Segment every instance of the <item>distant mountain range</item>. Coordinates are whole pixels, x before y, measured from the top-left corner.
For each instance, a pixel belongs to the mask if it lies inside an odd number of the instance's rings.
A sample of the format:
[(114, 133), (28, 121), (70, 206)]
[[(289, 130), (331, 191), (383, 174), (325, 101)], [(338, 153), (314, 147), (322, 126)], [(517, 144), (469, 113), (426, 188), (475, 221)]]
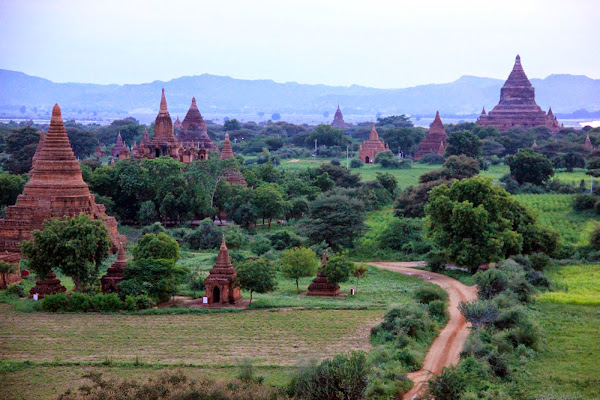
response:
[[(266, 116), (276, 112), (283, 114), (312, 115), (329, 111), (332, 116), (339, 102), (345, 115), (373, 115), (380, 111), (383, 115), (403, 114), (420, 115), (432, 115), (437, 110), (446, 115), (478, 115), (484, 105), (487, 111), (497, 104), (503, 80), (470, 76), (463, 76), (454, 82), (443, 84), (431, 84), (401, 89), (377, 89), (354, 85), (348, 87), (289, 83), (277, 83), (271, 80), (245, 80), (207, 74), (177, 78), (166, 82), (158, 81), (143, 84), (109, 85), (78, 83), (55, 83), (49, 80), (13, 71), (0, 69), (0, 112), (4, 114), (19, 114), (19, 108), (24, 105), (30, 110), (35, 109), (49, 111), (57, 101), (66, 112), (122, 114), (156, 114), (159, 105), (161, 88), (165, 88), (168, 105), (172, 116), (179, 115), (182, 120), (190, 104), (192, 96), (196, 97), (198, 107), (203, 114), (227, 114), (238, 115), (264, 112)], [(536, 90), (536, 102), (546, 111), (550, 105), (554, 112), (565, 114), (584, 109), (591, 111), (600, 110), (600, 79), (592, 79), (585, 76), (561, 74), (551, 75), (544, 79), (530, 79)]]

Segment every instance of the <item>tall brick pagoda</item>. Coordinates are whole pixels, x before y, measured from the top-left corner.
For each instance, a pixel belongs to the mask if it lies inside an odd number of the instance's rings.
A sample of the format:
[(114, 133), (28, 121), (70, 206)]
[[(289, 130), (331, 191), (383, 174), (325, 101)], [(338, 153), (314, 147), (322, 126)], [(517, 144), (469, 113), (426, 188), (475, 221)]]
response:
[(116, 143), (111, 150), (111, 153), (112, 157), (118, 158), (120, 153), (123, 149), (124, 147), (124, 143), (121, 135), (119, 131)]
[(346, 124), (343, 118), (342, 112), (341, 111), (339, 105), (335, 113), (334, 118), (331, 124), (330, 125), (337, 128), (344, 129), (348, 127), (348, 124)]
[(477, 124), (481, 126), (493, 126), (502, 131), (515, 127), (516, 128), (528, 129), (533, 127), (542, 126), (548, 127), (552, 133), (558, 132), (561, 128), (556, 118), (550, 109), (548, 114), (539, 107), (535, 101), (535, 89), (530, 82), (523, 69), (519, 55), (517, 55), (514, 66), (507, 80), (501, 89), (500, 101), (487, 115), (484, 110), (478, 119)]
[(419, 148), (413, 159), (416, 161), (428, 154), (433, 154), (444, 155), (446, 146), (445, 142), (448, 136), (446, 132), (438, 111), (437, 110), (436, 116), (430, 127), (430, 128), (424, 140), (420, 143)]
[[(244, 177), (239, 170), (235, 169), (231, 169), (226, 172), (225, 176), (227, 180), (230, 184), (239, 184), (247, 188), (247, 183)], [(220, 157), (222, 160), (229, 159), (234, 157), (231, 144), (228, 133), (226, 133)]]
[(193, 97), (191, 105), (181, 124), (181, 132), (179, 138), (184, 144), (191, 144), (200, 148), (200, 142), (204, 143), (206, 149), (213, 151), (218, 151), (218, 148), (208, 136), (206, 124), (197, 106), (195, 97)]
[(23, 193), (18, 196), (16, 205), (7, 207), (5, 219), (0, 219), (0, 259), (13, 257), (20, 254), (20, 242), (33, 238), (31, 232), (36, 229), (42, 229), (42, 225), (45, 219), (84, 214), (90, 215), (94, 219), (102, 219), (108, 229), (110, 238), (113, 245), (113, 251), (117, 250), (119, 243), (126, 241), (125, 237), (120, 235), (117, 230), (117, 223), (115, 219), (106, 215), (104, 205), (95, 203), (95, 197), (90, 192), (87, 184), (83, 181), (80, 166), (73, 152), (62, 120), (60, 107), (56, 104), (53, 109), (49, 130), (35, 154), (29, 182), (25, 186)]
[(239, 286), (236, 285), (235, 279), (237, 275), (236, 271), (230, 260), (224, 236), (223, 235), (222, 243), (217, 258), (216, 263), (210, 271), (208, 276), (205, 280), (205, 294), (208, 298), (210, 304), (233, 304), (239, 302), (242, 298)]
[(384, 145), (384, 143), (380, 140), (374, 124), (374, 122), (369, 136), (369, 139), (364, 141), (359, 147), (359, 159), (365, 163), (373, 163), (376, 156), (378, 154), (389, 149), (388, 145)]
[(174, 135), (174, 128), (172, 120), (168, 111), (164, 90), (163, 88), (161, 98), (159, 112), (155, 120), (154, 135), (149, 141), (145, 142), (144, 138), (139, 146), (138, 155), (141, 158), (157, 158), (161, 156), (170, 156), (176, 159), (180, 160), (180, 151), (182, 147), (179, 141)]

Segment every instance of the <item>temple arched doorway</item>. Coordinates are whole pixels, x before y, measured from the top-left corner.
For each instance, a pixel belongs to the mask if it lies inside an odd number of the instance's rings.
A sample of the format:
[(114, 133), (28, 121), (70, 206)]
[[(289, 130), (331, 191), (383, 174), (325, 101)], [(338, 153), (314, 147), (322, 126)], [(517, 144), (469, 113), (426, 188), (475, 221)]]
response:
[(369, 156), (366, 156), (365, 159), (365, 163), (368, 164), (370, 163), (370, 159)]
[(160, 150), (157, 148), (155, 151), (155, 156), (156, 158), (160, 157)]
[(220, 294), (220, 288), (217, 286), (216, 285), (213, 289), (213, 295), (212, 297), (213, 303), (218, 303), (221, 301)]

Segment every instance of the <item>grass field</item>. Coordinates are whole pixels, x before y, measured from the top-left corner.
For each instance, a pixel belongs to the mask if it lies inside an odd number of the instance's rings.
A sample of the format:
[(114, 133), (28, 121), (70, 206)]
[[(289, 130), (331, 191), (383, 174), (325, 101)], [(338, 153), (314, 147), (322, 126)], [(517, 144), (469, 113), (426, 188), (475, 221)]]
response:
[(527, 194), (514, 196), (521, 202), (536, 214), (541, 225), (550, 227), (556, 229), (560, 235), (564, 244), (569, 244), (578, 246), (589, 244), (589, 235), (600, 220), (596, 214), (592, 212), (577, 212), (572, 209), (572, 203), (574, 195), (560, 194)]
[(574, 265), (570, 266), (556, 267), (550, 271), (550, 278), (557, 289), (544, 293), (538, 297), (538, 301), (565, 304), (593, 305), (600, 306), (600, 265)]
[(600, 357), (600, 307), (565, 304), (539, 303), (536, 307), (539, 312), (538, 321), (544, 331), (546, 343), (536, 358), (529, 362), (519, 385), (524, 394), (523, 398), (540, 399), (542, 395), (569, 395), (568, 399), (600, 399), (600, 367), (598, 363)]

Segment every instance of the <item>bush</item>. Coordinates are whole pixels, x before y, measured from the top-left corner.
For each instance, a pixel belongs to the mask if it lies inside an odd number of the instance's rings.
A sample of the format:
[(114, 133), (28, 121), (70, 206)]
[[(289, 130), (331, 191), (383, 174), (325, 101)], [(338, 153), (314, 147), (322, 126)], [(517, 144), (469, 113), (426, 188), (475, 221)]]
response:
[(379, 331), (378, 330), (391, 332), (395, 336), (404, 334), (417, 340), (426, 340), (436, 335), (436, 326), (430, 318), (426, 308), (420, 304), (410, 304), (405, 306), (393, 308), (385, 315), (383, 322), (372, 330), (372, 333)]
[(495, 296), (508, 288), (508, 278), (506, 273), (496, 268), (493, 268), (486, 271), (480, 272), (474, 275), (477, 286), (478, 293), (478, 297), (482, 299), (491, 299)]
[(529, 259), (531, 263), (533, 269), (537, 271), (542, 271), (546, 269), (549, 265), (550, 263), (550, 258), (547, 254), (543, 253), (534, 253), (529, 255)]
[(444, 162), (444, 157), (435, 153), (430, 153), (425, 155), (418, 160), (419, 163), (426, 164), (443, 164)]
[(24, 288), (21, 284), (10, 284), (6, 289), (6, 294), (13, 297), (25, 297), (25, 293)]
[(111, 293), (109, 294), (97, 294), (93, 296), (91, 300), (93, 307), (96, 311), (111, 312), (119, 311), (123, 308), (123, 304), (116, 293)]
[(600, 225), (599, 225), (595, 227), (590, 236), (590, 245), (596, 250), (600, 250)]
[(440, 323), (443, 323), (449, 319), (449, 313), (447, 308), (448, 306), (447, 302), (442, 300), (434, 300), (428, 303), (428, 311), (430, 316), (436, 321)]
[(351, 159), (350, 162), (350, 167), (354, 169), (355, 168), (360, 168), (364, 165), (362, 161), (358, 159)]
[(580, 194), (574, 197), (573, 204), (573, 208), (577, 211), (582, 211), (590, 209), (593, 209), (597, 200), (596, 196), (588, 194)]
[(67, 296), (63, 293), (56, 293), (58, 294), (48, 295), (43, 298), (40, 303), (40, 306), (43, 311), (52, 312), (66, 311), (68, 302), (67, 301)]
[(267, 236), (271, 243), (272, 247), (276, 250), (283, 250), (288, 249), (294, 247), (299, 247), (303, 245), (303, 239), (299, 236), (293, 232), (287, 230), (283, 230), (267, 235)]
[(144, 235), (150, 233), (154, 234), (163, 233), (167, 234), (167, 231), (160, 222), (155, 222), (155, 223), (145, 226), (141, 229), (141, 234)]
[(213, 221), (207, 218), (200, 222), (199, 226), (190, 233), (185, 236), (185, 240), (191, 248), (195, 250), (206, 249), (215, 249), (220, 246), (222, 239), (222, 235)]
[(418, 302), (424, 304), (428, 304), (432, 302), (437, 300), (442, 301), (447, 301), (448, 297), (447, 293), (440, 287), (434, 284), (430, 285), (423, 286), (416, 290), (414, 294), (415, 297)]
[(250, 248), (252, 252), (259, 256), (271, 250), (271, 241), (266, 237), (262, 235), (259, 235), (255, 236), (254, 241), (250, 244)]
[(90, 296), (84, 293), (74, 292), (69, 297), (68, 301), (69, 305), (69, 309), (72, 311), (76, 311), (85, 312), (89, 311), (91, 308)]
[(370, 371), (370, 368), (364, 352), (352, 352), (348, 356), (341, 354), (336, 356), (332, 359), (324, 360), (321, 364), (308, 367), (300, 371), (292, 380), (290, 384), (290, 393), (298, 398), (309, 400), (337, 399), (354, 400), (363, 400), (368, 381), (367, 377)]

